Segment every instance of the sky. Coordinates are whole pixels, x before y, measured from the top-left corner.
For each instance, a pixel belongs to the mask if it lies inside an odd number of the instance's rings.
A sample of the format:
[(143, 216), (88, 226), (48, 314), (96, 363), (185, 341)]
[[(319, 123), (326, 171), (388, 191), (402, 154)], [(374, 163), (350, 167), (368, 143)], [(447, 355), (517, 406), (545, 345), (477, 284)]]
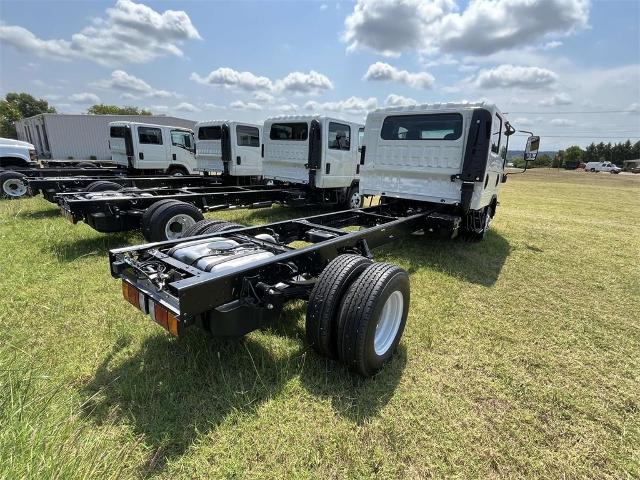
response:
[(496, 103), (516, 128), (533, 131), (542, 137), (542, 151), (600, 142), (640, 141), (640, 0), (469, 0), (247, 1), (68, 1), (0, 0), (0, 95), (21, 90), (46, 99), (62, 113), (81, 113), (94, 103), (134, 105), (157, 113), (198, 120), (224, 119), (260, 122), (271, 116), (320, 113), (363, 122), (368, 111), (381, 107), (429, 103), (486, 101)]

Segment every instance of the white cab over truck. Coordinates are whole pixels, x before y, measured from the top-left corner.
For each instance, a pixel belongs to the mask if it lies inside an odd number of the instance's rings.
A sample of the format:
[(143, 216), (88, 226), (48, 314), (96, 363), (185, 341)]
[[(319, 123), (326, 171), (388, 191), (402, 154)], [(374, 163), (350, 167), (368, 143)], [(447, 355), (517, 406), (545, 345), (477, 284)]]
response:
[(620, 173), (622, 169), (614, 164), (610, 162), (588, 162), (585, 166), (585, 172), (608, 172), (614, 174)]
[[(473, 237), (483, 238), (496, 211), (500, 186), (506, 179), (506, 155), (509, 137), (515, 130), (495, 105), (482, 103), (470, 104), (449, 103), (387, 108), (369, 112), (366, 122), (360, 181), (361, 195), (380, 196), (385, 202), (410, 201), (437, 206), (441, 212), (460, 217), (460, 228), (454, 228), (454, 235), (461, 231)], [(530, 137), (525, 157), (529, 161), (537, 155), (539, 137)]]
[(207, 174), (215, 174), (230, 177), (260, 177), (262, 173), (262, 161), (260, 148), (262, 137), (262, 126), (254, 124), (232, 121), (206, 121), (197, 123), (195, 127), (196, 135), (196, 149), (197, 171)]
[(35, 146), (27, 142), (12, 139), (0, 138), (0, 169), (9, 169), (17, 167), (25, 168), (30, 167), (34, 168), (37, 167), (37, 156)]
[(109, 144), (112, 160), (119, 166), (133, 172), (166, 173), (170, 175), (186, 175), (196, 173), (196, 161), (194, 151), (194, 136), (192, 131), (186, 128), (121, 121), (109, 123)]
[(302, 186), (318, 193), (324, 202), (342, 204), (346, 207), (357, 208), (362, 205), (359, 190), (359, 149), (364, 125), (325, 116), (281, 116), (268, 119), (263, 124), (264, 137), (262, 150), (263, 162), (263, 179)]

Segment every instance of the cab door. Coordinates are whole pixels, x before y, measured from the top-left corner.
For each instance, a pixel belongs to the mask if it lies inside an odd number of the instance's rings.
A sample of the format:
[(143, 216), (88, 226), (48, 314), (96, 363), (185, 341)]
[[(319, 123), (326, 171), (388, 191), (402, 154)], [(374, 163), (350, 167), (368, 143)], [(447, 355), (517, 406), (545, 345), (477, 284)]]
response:
[(171, 163), (184, 166), (190, 173), (194, 173), (196, 166), (195, 156), (193, 150), (193, 135), (191, 132), (184, 130), (170, 130), (171, 140)]
[(354, 142), (353, 149), (351, 144), (352, 132), (349, 124), (329, 120), (327, 122), (326, 135), (324, 145), (325, 149), (325, 153), (320, 172), (321, 181), (318, 186), (322, 188), (333, 188), (346, 187), (350, 186), (355, 176), (356, 168), (357, 146), (357, 142)]
[(235, 151), (231, 161), (232, 165), (231, 174), (235, 176), (258, 176), (262, 174), (261, 141), (260, 129), (256, 126), (237, 124), (235, 127)]
[(163, 138), (163, 131), (160, 127), (137, 126), (136, 131), (137, 131), (138, 149), (135, 161), (135, 167), (139, 169), (166, 169), (169, 163), (167, 158), (168, 154), (167, 147), (170, 142), (169, 138)]

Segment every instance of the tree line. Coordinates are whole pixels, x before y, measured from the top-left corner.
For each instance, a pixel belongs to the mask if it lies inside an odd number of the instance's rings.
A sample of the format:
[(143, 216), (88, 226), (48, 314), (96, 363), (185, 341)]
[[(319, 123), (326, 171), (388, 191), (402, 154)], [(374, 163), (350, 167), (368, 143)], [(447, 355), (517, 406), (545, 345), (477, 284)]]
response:
[[(44, 99), (38, 99), (27, 93), (10, 92), (6, 94), (5, 98), (0, 101), (0, 137), (16, 139), (17, 135), (15, 126), (15, 122), (21, 119), (44, 113), (57, 113), (57, 110)], [(152, 115), (151, 111), (132, 106), (124, 106), (122, 107), (114, 105), (98, 104), (88, 108), (86, 114), (103, 115)]]

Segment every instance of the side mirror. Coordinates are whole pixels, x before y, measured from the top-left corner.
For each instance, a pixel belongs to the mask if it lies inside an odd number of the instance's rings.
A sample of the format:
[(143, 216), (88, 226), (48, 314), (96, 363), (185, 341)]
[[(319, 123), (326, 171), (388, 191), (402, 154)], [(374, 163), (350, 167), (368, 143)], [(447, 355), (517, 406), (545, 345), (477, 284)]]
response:
[(540, 140), (540, 136), (533, 136), (528, 137), (526, 147), (524, 153), (524, 158), (525, 162), (530, 162), (534, 161), (537, 157), (539, 148)]

